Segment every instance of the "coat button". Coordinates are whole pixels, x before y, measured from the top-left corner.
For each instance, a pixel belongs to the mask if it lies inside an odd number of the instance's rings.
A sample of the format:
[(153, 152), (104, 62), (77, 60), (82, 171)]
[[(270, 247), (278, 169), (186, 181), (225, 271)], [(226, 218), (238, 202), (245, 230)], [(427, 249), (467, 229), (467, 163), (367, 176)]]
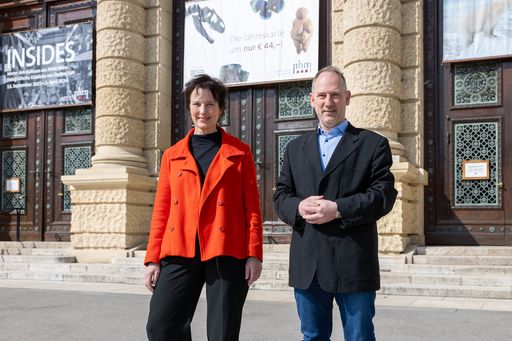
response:
[(222, 226), (218, 229), (222, 232), (224, 232), (225, 228)]
[(169, 228), (172, 233), (174, 231), (174, 227), (173, 226), (169, 226), (171, 227)]
[(224, 202), (220, 200), (216, 203), (220, 206), (223, 206), (224, 204)]
[(176, 199), (174, 199), (173, 202), (174, 205), (177, 205), (178, 204), (178, 200)]

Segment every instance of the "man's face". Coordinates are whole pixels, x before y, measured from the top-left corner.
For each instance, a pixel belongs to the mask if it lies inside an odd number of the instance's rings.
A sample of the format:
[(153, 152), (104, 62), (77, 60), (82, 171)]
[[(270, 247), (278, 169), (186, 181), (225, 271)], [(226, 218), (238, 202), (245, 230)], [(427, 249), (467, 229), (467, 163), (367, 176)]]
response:
[(320, 74), (316, 80), (313, 91), (310, 95), (311, 106), (313, 107), (318, 118), (320, 127), (326, 131), (329, 131), (336, 126), (345, 120), (345, 115), (346, 107), (349, 103), (351, 94), (346, 88), (345, 84), (336, 73), (327, 71)]

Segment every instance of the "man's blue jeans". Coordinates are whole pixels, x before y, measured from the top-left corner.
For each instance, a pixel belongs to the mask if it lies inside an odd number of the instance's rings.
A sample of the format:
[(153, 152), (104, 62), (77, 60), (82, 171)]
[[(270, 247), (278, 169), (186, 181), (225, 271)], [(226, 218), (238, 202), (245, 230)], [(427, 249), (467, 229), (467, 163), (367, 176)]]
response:
[(303, 341), (329, 341), (332, 331), (332, 320), (333, 300), (335, 299), (339, 308), (343, 326), (345, 341), (375, 341), (374, 327), (372, 320), (375, 314), (375, 299), (376, 295), (374, 291), (368, 292), (338, 294), (326, 292), (319, 286), (316, 274), (309, 289), (304, 290), (295, 288), (295, 297), (297, 305), (298, 314), (301, 321), (301, 331), (303, 335)]

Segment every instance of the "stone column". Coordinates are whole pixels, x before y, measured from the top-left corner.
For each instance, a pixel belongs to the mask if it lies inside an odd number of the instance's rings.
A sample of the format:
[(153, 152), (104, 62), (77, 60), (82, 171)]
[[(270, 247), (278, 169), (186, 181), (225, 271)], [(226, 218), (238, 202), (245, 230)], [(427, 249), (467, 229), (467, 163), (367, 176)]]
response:
[(352, 123), (357, 126), (368, 128), (388, 137), (394, 155), (404, 155), (404, 148), (398, 141), (398, 134), (400, 130), (401, 60), (401, 5), (400, 0), (348, 0), (344, 8), (343, 19), (344, 36), (343, 57), (343, 68), (352, 97), (347, 115)]
[[(379, 251), (396, 253), (404, 251), (408, 245), (423, 240), (422, 201), (418, 187), (422, 187), (426, 180), (423, 172), (407, 160), (404, 146), (399, 139), (402, 123), (404, 71), (402, 67), (402, 27), (403, 15), (401, 0), (348, 0), (338, 6), (342, 7), (341, 24), (342, 37), (341, 60), (348, 85), (352, 93), (351, 103), (347, 109), (347, 117), (354, 125), (375, 131), (388, 138), (392, 149), (394, 164), (392, 170), (397, 181), (396, 186), (399, 191), (399, 196), (392, 213), (379, 222)], [(419, 115), (419, 112), (411, 112), (412, 115)], [(413, 51), (419, 55), (423, 51)]]
[(147, 168), (147, 161), (143, 155), (145, 124), (144, 63), (145, 41), (145, 15), (144, 0), (98, 0), (96, 27), (96, 98), (95, 151), (91, 168), (77, 171), (74, 176), (66, 176), (61, 179), (70, 188), (72, 202), (71, 243), (78, 256), (88, 260), (100, 254), (90, 249), (122, 250), (139, 246), (145, 246), (156, 180), (150, 177)]

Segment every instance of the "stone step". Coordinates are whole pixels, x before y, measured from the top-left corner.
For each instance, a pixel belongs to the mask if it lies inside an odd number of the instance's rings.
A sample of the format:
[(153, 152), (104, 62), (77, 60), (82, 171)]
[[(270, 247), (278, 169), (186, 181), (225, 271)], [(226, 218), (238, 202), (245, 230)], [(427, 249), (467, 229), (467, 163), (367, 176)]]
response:
[[(288, 256), (290, 245), (288, 244), (263, 244), (263, 253), (265, 258), (267, 254), (272, 253), (286, 253)], [(146, 253), (146, 250), (136, 250), (132, 252), (132, 254), (134, 258), (144, 258)]]
[(58, 248), (35, 248), (31, 249), (32, 253), (31, 254), (35, 256), (71, 256), (72, 254), (72, 249)]
[(288, 253), (274, 252), (270, 252), (268, 253), (264, 253), (263, 256), (263, 260), (264, 262), (275, 261), (283, 261), (287, 263), (288, 263), (289, 258), (289, 254)]
[(139, 264), (143, 265), (144, 259), (145, 258), (139, 257), (126, 257), (120, 258), (122, 257), (115, 257), (117, 258), (112, 258), (111, 263), (114, 264)]
[(283, 281), (288, 282), (288, 271), (286, 270), (281, 270), (267, 269), (263, 268), (260, 278), (260, 279), (271, 280), (279, 280)]
[(511, 287), (481, 286), (468, 286), (446, 285), (412, 284), (392, 283), (387, 284), (383, 284), (379, 293), (386, 295), (400, 295), (423, 296), (456, 297), (480, 298), (493, 299), (511, 299)]
[(18, 280), (33, 280), (56, 281), (90, 282), (111, 283), (122, 283), (137, 284), (144, 285), (144, 273), (136, 275), (117, 274), (107, 273), (67, 273), (45, 272), (12, 271), (0, 271), (0, 278)]
[(424, 264), (447, 265), (471, 265), (494, 266), (512, 266), (512, 257), (502, 256), (463, 256), (441, 255), (413, 255), (413, 264)]
[(264, 281), (258, 280), (252, 284), (250, 288), (252, 289), (261, 290), (277, 290), (288, 291), (293, 290), (292, 288), (288, 286), (288, 282), (276, 281)]
[(271, 252), (276, 253), (284, 253), (289, 254), (290, 245), (288, 244), (263, 244), (263, 248), (264, 256), (264, 258), (266, 254)]
[(133, 252), (133, 257), (136, 258), (140, 258), (144, 259), (146, 254), (146, 250), (137, 250)]
[(34, 248), (52, 248), (50, 249), (62, 248), (67, 249), (71, 247), (71, 242), (54, 242), (32, 241), (24, 241), (20, 242), (10, 241), (0, 241), (0, 249), (11, 248), (33, 249)]
[(512, 266), (492, 266), (470, 265), (447, 265), (425, 264), (395, 264), (390, 267), (390, 272), (407, 273), (412, 273), (419, 274), (424, 273), (441, 275), (446, 274), (495, 274), (512, 275)]
[(53, 256), (69, 256), (71, 252), (71, 249), (59, 248), (5, 248), (0, 250), (0, 255), (32, 255)]
[[(112, 283), (122, 283), (139, 284), (143, 285), (145, 273), (144, 269), (138, 269), (138, 271), (130, 272), (114, 271), (97, 271), (100, 270), (113, 270), (111, 269), (101, 269), (100, 267), (90, 266), (86, 271), (76, 271), (77, 269), (70, 266), (66, 267), (58, 267), (53, 272), (49, 268), (35, 267), (31, 267), (29, 263), (29, 268), (21, 270), (8, 270), (0, 269), (0, 279), (27, 280), (60, 281), (91, 282)], [(269, 273), (264, 270), (262, 277), (252, 287), (256, 289), (261, 289), (288, 290), (288, 282), (286, 273), (286, 278), (275, 278), (280, 275)], [(56, 264), (60, 266), (65, 264)]]
[(500, 246), (425, 246), (421, 246), (416, 248), (416, 253), (420, 255), (443, 255), (476, 256), (512, 256), (512, 247)]
[(485, 286), (508, 287), (512, 287), (512, 276), (478, 275), (458, 275), (452, 274), (448, 275), (422, 274), (400, 273), (381, 273), (381, 283), (397, 283), (420, 284), (445, 285), (474, 286)]
[(97, 272), (127, 274), (136, 274), (145, 273), (145, 266), (141, 264), (95, 264), (73, 263), (37, 263), (5, 262), (0, 264), (0, 270), (42, 272), (67, 273), (86, 273)]
[(264, 260), (263, 265), (262, 264), (263, 269), (276, 270), (286, 270), (287, 272), (289, 265), (288, 267), (288, 262), (280, 261), (268, 261)]
[(26, 248), (1, 248), (0, 251), (0, 255), (32, 255), (32, 248), (24, 249)]
[(75, 263), (77, 259), (73, 256), (44, 256), (22, 255), (0, 255), (0, 262), (9, 262), (32, 263)]
[(395, 265), (400, 265), (408, 263), (406, 257), (401, 255), (399, 256), (379, 255), (379, 264), (381, 271), (388, 271)]

